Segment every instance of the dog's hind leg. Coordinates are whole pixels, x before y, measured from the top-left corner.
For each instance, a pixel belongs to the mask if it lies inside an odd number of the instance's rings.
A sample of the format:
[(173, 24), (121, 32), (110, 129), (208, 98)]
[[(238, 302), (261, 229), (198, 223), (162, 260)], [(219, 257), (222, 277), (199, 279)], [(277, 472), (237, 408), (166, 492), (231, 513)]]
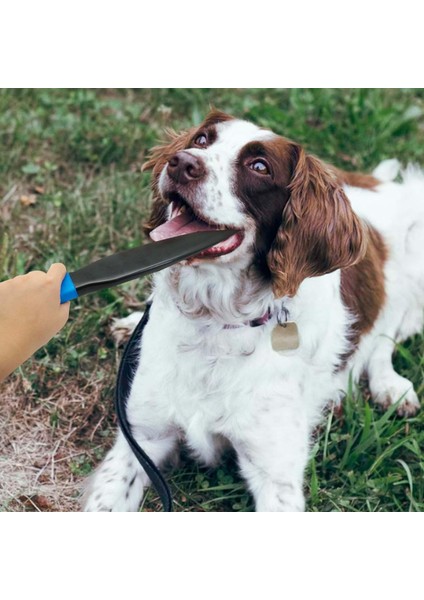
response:
[(128, 340), (134, 331), (136, 327), (142, 318), (144, 313), (140, 312), (133, 312), (128, 316), (124, 318), (116, 319), (118, 318), (113, 319), (113, 322), (110, 329), (113, 339), (119, 344)]
[(416, 414), (420, 407), (420, 403), (412, 383), (407, 379), (395, 372), (392, 362), (392, 356), (395, 345), (391, 339), (382, 337), (370, 358), (367, 368), (371, 395), (375, 403), (385, 408), (400, 401), (397, 411), (400, 416), (410, 416)]
[[(137, 511), (140, 505), (145, 487), (150, 486), (150, 480), (138, 462), (122, 433), (119, 432), (115, 445), (108, 453), (104, 461), (89, 480), (86, 491), (83, 496), (83, 510), (90, 512), (128, 512)], [(136, 436), (137, 441), (144, 450), (158, 467), (175, 448), (178, 436), (170, 434), (149, 439), (143, 439), (139, 432)]]

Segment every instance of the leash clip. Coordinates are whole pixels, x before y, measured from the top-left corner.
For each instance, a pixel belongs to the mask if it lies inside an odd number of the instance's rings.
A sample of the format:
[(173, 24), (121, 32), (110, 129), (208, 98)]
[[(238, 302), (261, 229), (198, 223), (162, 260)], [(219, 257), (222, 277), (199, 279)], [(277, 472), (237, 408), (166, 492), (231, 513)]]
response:
[(277, 321), (279, 325), (285, 328), (287, 326), (289, 318), (289, 310), (283, 305), (282, 304), (281, 308), (277, 314)]

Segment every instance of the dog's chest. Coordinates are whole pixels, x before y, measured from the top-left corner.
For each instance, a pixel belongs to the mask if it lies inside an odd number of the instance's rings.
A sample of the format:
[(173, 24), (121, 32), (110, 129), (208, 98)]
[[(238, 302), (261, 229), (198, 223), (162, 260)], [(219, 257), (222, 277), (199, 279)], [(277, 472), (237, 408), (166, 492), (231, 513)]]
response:
[(262, 343), (248, 332), (245, 336), (239, 332), (229, 331), (217, 336), (203, 336), (201, 343), (196, 342), (191, 348), (185, 341), (176, 350), (176, 366), (174, 376), (170, 378), (168, 394), (175, 392), (173, 402), (175, 422), (189, 432), (193, 427), (202, 428), (211, 432), (222, 432), (226, 426), (231, 428), (253, 410), (253, 402), (263, 386), (263, 374), (259, 366), (263, 359), (264, 348)]
[(144, 394), (154, 393), (156, 399), (166, 407), (167, 417), (186, 432), (200, 428), (213, 433), (222, 433), (226, 426), (231, 427), (247, 418), (253, 412), (255, 400), (276, 374), (268, 359), (272, 352), (268, 333), (260, 328), (245, 328), (216, 331), (196, 329), (186, 322), (182, 325), (165, 314), (153, 314), (145, 332), (142, 354)]
[(278, 409), (278, 402), (283, 402), (285, 397), (296, 397), (308, 413), (315, 414), (333, 393), (332, 357), (338, 350), (331, 341), (332, 353), (326, 352), (321, 342), (333, 334), (327, 323), (315, 318), (312, 324), (299, 320), (302, 342), (299, 348), (282, 355), (272, 349), (271, 334), (275, 324), (272, 320), (259, 327), (244, 326), (233, 329), (211, 326), (200, 326), (197, 320), (183, 317), (177, 309), (158, 298), (153, 303), (150, 319), (144, 334), (141, 363), (143, 367), (137, 378), (140, 397), (151, 400), (157, 407), (158, 418), (164, 422), (173, 423), (188, 435), (221, 434), (231, 438), (231, 433), (252, 426), (266, 403), (270, 403), (271, 410)]

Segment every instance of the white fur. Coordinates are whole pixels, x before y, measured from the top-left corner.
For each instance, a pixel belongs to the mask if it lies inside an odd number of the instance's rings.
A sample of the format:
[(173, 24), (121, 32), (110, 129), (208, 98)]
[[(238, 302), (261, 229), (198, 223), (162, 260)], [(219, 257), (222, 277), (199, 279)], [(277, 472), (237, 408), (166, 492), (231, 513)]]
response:
[[(400, 411), (415, 411), (418, 401), (411, 383), (394, 373), (391, 361), (394, 343), (422, 330), (424, 299), (424, 177), (418, 169), (409, 168), (403, 175), (403, 183), (392, 183), (394, 163), (380, 169), (385, 181), (375, 191), (353, 188), (345, 188), (356, 212), (371, 222), (383, 235), (391, 251), (385, 268), (387, 301), (372, 331), (365, 336), (344, 370), (335, 374), (340, 355), (348, 349), (346, 334), (352, 319), (341, 300), (339, 271), (304, 281), (295, 297), (283, 300), (300, 332), (300, 348), (279, 354), (272, 350), (270, 338), (281, 302), (273, 297), (270, 289), (251, 279), (245, 258), (248, 248), (212, 262), (178, 265), (156, 275), (150, 319), (144, 331), (141, 365), (136, 373), (128, 405), (128, 416), (136, 439), (159, 467), (176, 449), (181, 438), (197, 457), (206, 464), (215, 464), (225, 441), (236, 450), (241, 471), (260, 511), (298, 511), (304, 509), (303, 472), (307, 463), (310, 437), (328, 402), (339, 398), (351, 371), (356, 380), (366, 372), (375, 401), (384, 404), (400, 401)], [(120, 436), (94, 477), (85, 510), (137, 510), (148, 479), (138, 466), (124, 438)], [(210, 193), (221, 191), (225, 214), (240, 217), (240, 208), (231, 188), (231, 170), (238, 148), (262, 133), (256, 127), (237, 122), (220, 126), (220, 135), (212, 150), (200, 150), (218, 174), (216, 181), (209, 180)], [(265, 313), (270, 306), (274, 313), (272, 319), (263, 326), (253, 328), (242, 324)], [(214, 205), (204, 200), (203, 209), (214, 215)], [(225, 328), (225, 324), (243, 325), (238, 328)], [(227, 151), (227, 163), (222, 159)]]
[(397, 159), (388, 159), (381, 162), (376, 168), (373, 172), (373, 176), (380, 180), (381, 182), (385, 182), (394, 181), (399, 174), (401, 169), (401, 165)]

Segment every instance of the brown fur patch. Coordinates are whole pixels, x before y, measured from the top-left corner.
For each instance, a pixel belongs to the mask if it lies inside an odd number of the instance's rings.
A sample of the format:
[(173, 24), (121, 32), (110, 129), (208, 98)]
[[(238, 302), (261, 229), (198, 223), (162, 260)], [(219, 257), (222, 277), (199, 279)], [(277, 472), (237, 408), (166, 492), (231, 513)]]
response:
[(352, 326), (350, 340), (352, 344), (352, 350), (343, 357), (343, 365), (358, 346), (361, 336), (367, 333), (372, 329), (385, 301), (385, 290), (384, 267), (388, 254), (384, 241), (380, 233), (370, 225), (366, 225), (366, 251), (364, 257), (356, 264), (341, 271), (341, 288), (342, 300), (356, 318), (356, 322)]
[(359, 172), (348, 172), (328, 164), (328, 168), (335, 173), (337, 179), (340, 184), (346, 184), (350, 186), (355, 187), (374, 190), (381, 182), (372, 175)]
[(216, 109), (217, 108), (213, 108), (208, 114), (202, 123), (199, 129), (205, 128), (225, 122), (229, 121), (234, 120), (234, 117)]
[(295, 167), (289, 186), (290, 196), (283, 210), (282, 221), (268, 256), (268, 265), (273, 278), (273, 287), (275, 295), (279, 297), (295, 295), (301, 282), (306, 278), (320, 275), (351, 266), (361, 259), (365, 250), (363, 242), (362, 222), (354, 213), (346, 196), (333, 172), (314, 156), (307, 155), (301, 146), (292, 143)]

